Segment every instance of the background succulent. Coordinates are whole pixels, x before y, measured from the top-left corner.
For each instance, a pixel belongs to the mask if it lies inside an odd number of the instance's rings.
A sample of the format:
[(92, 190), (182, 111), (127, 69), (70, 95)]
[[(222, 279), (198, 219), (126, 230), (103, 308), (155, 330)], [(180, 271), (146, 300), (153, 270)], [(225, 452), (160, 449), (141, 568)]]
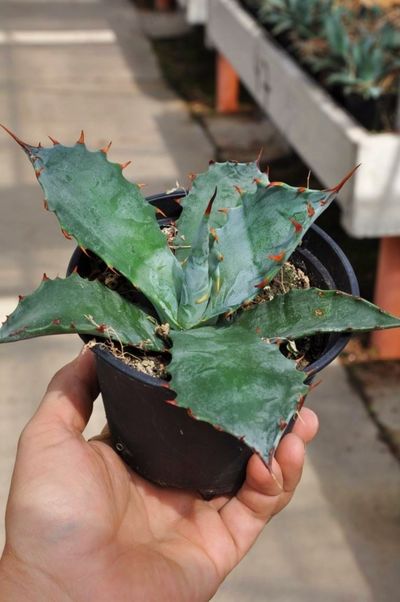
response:
[(365, 100), (376, 99), (385, 95), (397, 95), (399, 79), (400, 13), (398, 8), (388, 11), (380, 6), (334, 0), (245, 0), (261, 22), (266, 24), (273, 35), (278, 36), (282, 34), (286, 35), (286, 44), (327, 86), (339, 88), (345, 96), (356, 95)]

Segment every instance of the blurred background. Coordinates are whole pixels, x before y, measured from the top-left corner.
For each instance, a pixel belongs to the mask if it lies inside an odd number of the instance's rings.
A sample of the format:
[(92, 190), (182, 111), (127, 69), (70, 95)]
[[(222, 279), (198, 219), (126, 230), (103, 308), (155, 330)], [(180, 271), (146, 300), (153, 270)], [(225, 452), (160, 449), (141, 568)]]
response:
[[(102, 148), (112, 139), (111, 159), (118, 162), (133, 161), (124, 174), (145, 186), (149, 194), (191, 184), (189, 174), (206, 170), (209, 159), (252, 161), (263, 148), (262, 167), (270, 170), (270, 179), (299, 186), (328, 187), (335, 185), (356, 163), (363, 163), (341, 198), (318, 222), (342, 246), (358, 274), (362, 295), (400, 316), (400, 222), (399, 139), (400, 3), (381, 0), (178, 0), (0, 0), (0, 121), (27, 142), (47, 144), (49, 135), (68, 145), (75, 142), (83, 128), (89, 148)], [(321, 432), (309, 451), (303, 481), (291, 506), (269, 525), (249, 555), (226, 581), (214, 599), (221, 601), (326, 602), (394, 602), (400, 588), (400, 333), (389, 332), (383, 337), (354, 337), (341, 358), (323, 372), (321, 384), (308, 401), (320, 416)], [(0, 321), (15, 308), (18, 294), (27, 294), (37, 287), (44, 271), (52, 278), (64, 274), (74, 244), (64, 239), (53, 215), (44, 211), (42, 195), (29, 162), (10, 136), (0, 131)], [(79, 337), (65, 335), (10, 344), (0, 347), (0, 508), (4, 512), (19, 433), (38, 404), (51, 375), (79, 351)], [(100, 398), (88, 427), (88, 436), (101, 430), (105, 421)]]

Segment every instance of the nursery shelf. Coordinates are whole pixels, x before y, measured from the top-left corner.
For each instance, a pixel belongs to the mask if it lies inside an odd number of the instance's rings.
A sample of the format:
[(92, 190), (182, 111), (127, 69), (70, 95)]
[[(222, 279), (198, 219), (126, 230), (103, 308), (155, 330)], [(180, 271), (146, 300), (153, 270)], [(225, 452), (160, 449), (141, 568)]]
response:
[(395, 133), (372, 133), (363, 128), (343, 109), (280, 47), (257, 21), (242, 8), (236, 0), (212, 0), (208, 6), (207, 27), (208, 38), (235, 71), (259, 105), (269, 116), (317, 176), (327, 187), (335, 185), (356, 165), (361, 163), (361, 167), (340, 194), (339, 200), (342, 208), (342, 222), (349, 234), (356, 237), (375, 237), (396, 236), (400, 235), (400, 136)]

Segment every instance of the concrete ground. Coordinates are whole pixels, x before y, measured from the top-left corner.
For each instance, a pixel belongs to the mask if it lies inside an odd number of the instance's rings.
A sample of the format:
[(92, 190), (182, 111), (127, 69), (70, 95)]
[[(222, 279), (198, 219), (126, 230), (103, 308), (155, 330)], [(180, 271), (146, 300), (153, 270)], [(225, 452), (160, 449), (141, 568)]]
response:
[[(126, 175), (148, 184), (148, 194), (172, 187), (177, 179), (185, 184), (187, 174), (205, 167), (212, 153), (208, 139), (190, 119), (184, 105), (163, 83), (148, 43), (142, 33), (132, 4), (125, 0), (2, 0), (0, 7), (0, 120), (29, 142), (45, 141), (47, 133), (67, 143), (74, 142), (84, 127), (89, 147), (99, 148), (113, 138), (112, 160), (134, 160)], [(321, 433), (309, 450), (302, 484), (289, 508), (271, 522), (249, 555), (228, 578), (214, 599), (218, 602), (322, 602), (392, 602), (398, 599), (400, 544), (400, 473), (398, 464), (378, 437), (378, 431), (347, 381), (343, 368), (336, 363), (324, 372), (324, 382), (309, 399), (321, 418)], [(42, 210), (42, 196), (28, 161), (12, 140), (0, 132), (0, 317), (13, 309), (18, 294), (28, 293), (37, 286), (44, 270), (52, 277), (62, 274), (74, 246), (62, 237), (53, 215)], [(4, 510), (18, 435), (37, 404), (53, 372), (75, 354), (80, 346), (78, 338), (66, 336), (20, 342), (0, 347), (0, 508)], [(99, 399), (88, 432), (96, 433), (105, 422)]]

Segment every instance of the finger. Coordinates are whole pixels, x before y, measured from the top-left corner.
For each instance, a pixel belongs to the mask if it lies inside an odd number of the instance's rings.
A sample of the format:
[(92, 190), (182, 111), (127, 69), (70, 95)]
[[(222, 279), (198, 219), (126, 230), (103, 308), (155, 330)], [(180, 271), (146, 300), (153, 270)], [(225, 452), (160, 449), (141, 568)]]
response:
[(220, 514), (232, 536), (240, 553), (245, 553), (252, 544), (268, 520), (288, 504), (301, 477), (304, 462), (305, 448), (305, 442), (311, 441), (318, 429), (318, 419), (315, 413), (307, 408), (303, 408), (300, 413), (301, 418), (296, 421), (292, 432), (285, 436), (278, 447), (270, 473), (257, 455), (253, 455), (248, 464), (246, 480), (237, 496), (221, 507)]
[[(296, 460), (302, 464), (304, 460), (304, 444), (295, 444), (287, 443), (281, 448), (283, 442), (288, 436), (287, 434), (281, 442), (276, 453), (276, 458), (279, 465), (282, 459), (285, 472), (282, 477), (283, 483), (287, 477), (290, 488), (296, 472)], [(314, 438), (318, 430), (319, 423), (316, 414), (309, 408), (303, 407), (300, 412), (300, 415), (293, 428), (292, 434), (296, 435), (299, 439), (307, 443)], [(245, 492), (254, 491), (264, 487), (263, 479), (265, 475), (264, 466), (262, 462), (257, 462), (257, 465), (253, 459), (252, 465), (249, 462), (246, 484), (251, 486), (249, 490), (246, 486)], [(274, 478), (276, 467), (276, 463), (274, 463), (271, 475), (275, 491), (269, 490), (267, 493), (272, 496), (280, 493), (276, 491), (277, 482)], [(218, 497), (215, 501), (215, 507), (223, 507), (225, 500), (220, 500)], [(291, 460), (295, 462), (291, 473)], [(279, 478), (278, 480), (278, 490), (279, 488)], [(282, 488), (286, 489), (284, 484)]]
[(304, 464), (305, 446), (303, 440), (294, 433), (290, 433), (284, 437), (279, 446), (276, 454), (276, 458), (281, 467), (283, 478), (283, 484), (284, 490), (282, 494), (279, 498), (272, 514), (273, 516), (283, 510), (289, 503), (292, 498), (301, 478)]
[(293, 492), (297, 486), (301, 478), (305, 454), (305, 445), (303, 439), (294, 433), (288, 433), (282, 440), (278, 447), (275, 458), (281, 469), (283, 478), (283, 490), (286, 492)]
[(98, 386), (93, 353), (85, 347), (77, 358), (59, 370), (50, 382), (45, 395), (36, 413), (31, 422), (32, 426), (55, 424), (61, 424), (66, 428), (81, 433), (84, 429), (91, 415), (94, 400), (98, 394)]
[(311, 441), (315, 436), (319, 427), (319, 422), (315, 413), (311, 410), (307, 408), (303, 408), (300, 413), (300, 418), (295, 424), (292, 433), (285, 435), (279, 445), (275, 456), (282, 469), (284, 488), (284, 492), (280, 497), (274, 511), (274, 515), (280, 512), (290, 501), (301, 478), (304, 464), (305, 444)]
[(245, 482), (237, 495), (220, 509), (220, 515), (226, 527), (230, 533), (235, 543), (240, 557), (244, 555), (251, 546), (272, 514), (283, 489), (283, 476), (278, 463), (274, 458), (270, 471), (258, 456), (254, 454), (250, 459), (248, 463)]
[(318, 431), (319, 423), (317, 415), (310, 409), (304, 406), (299, 413), (299, 415), (296, 420), (293, 427), (292, 432), (299, 436), (305, 443), (309, 443), (315, 436)]
[(275, 458), (272, 461), (271, 467), (267, 468), (265, 464), (256, 453), (250, 459), (247, 468), (246, 475), (246, 479), (242, 487), (237, 494), (238, 499), (252, 510), (255, 514), (263, 514), (263, 506), (258, 508), (256, 502), (260, 500), (257, 496), (261, 495), (263, 499), (265, 496), (274, 497), (280, 494), (283, 489), (283, 477), (281, 469)]

